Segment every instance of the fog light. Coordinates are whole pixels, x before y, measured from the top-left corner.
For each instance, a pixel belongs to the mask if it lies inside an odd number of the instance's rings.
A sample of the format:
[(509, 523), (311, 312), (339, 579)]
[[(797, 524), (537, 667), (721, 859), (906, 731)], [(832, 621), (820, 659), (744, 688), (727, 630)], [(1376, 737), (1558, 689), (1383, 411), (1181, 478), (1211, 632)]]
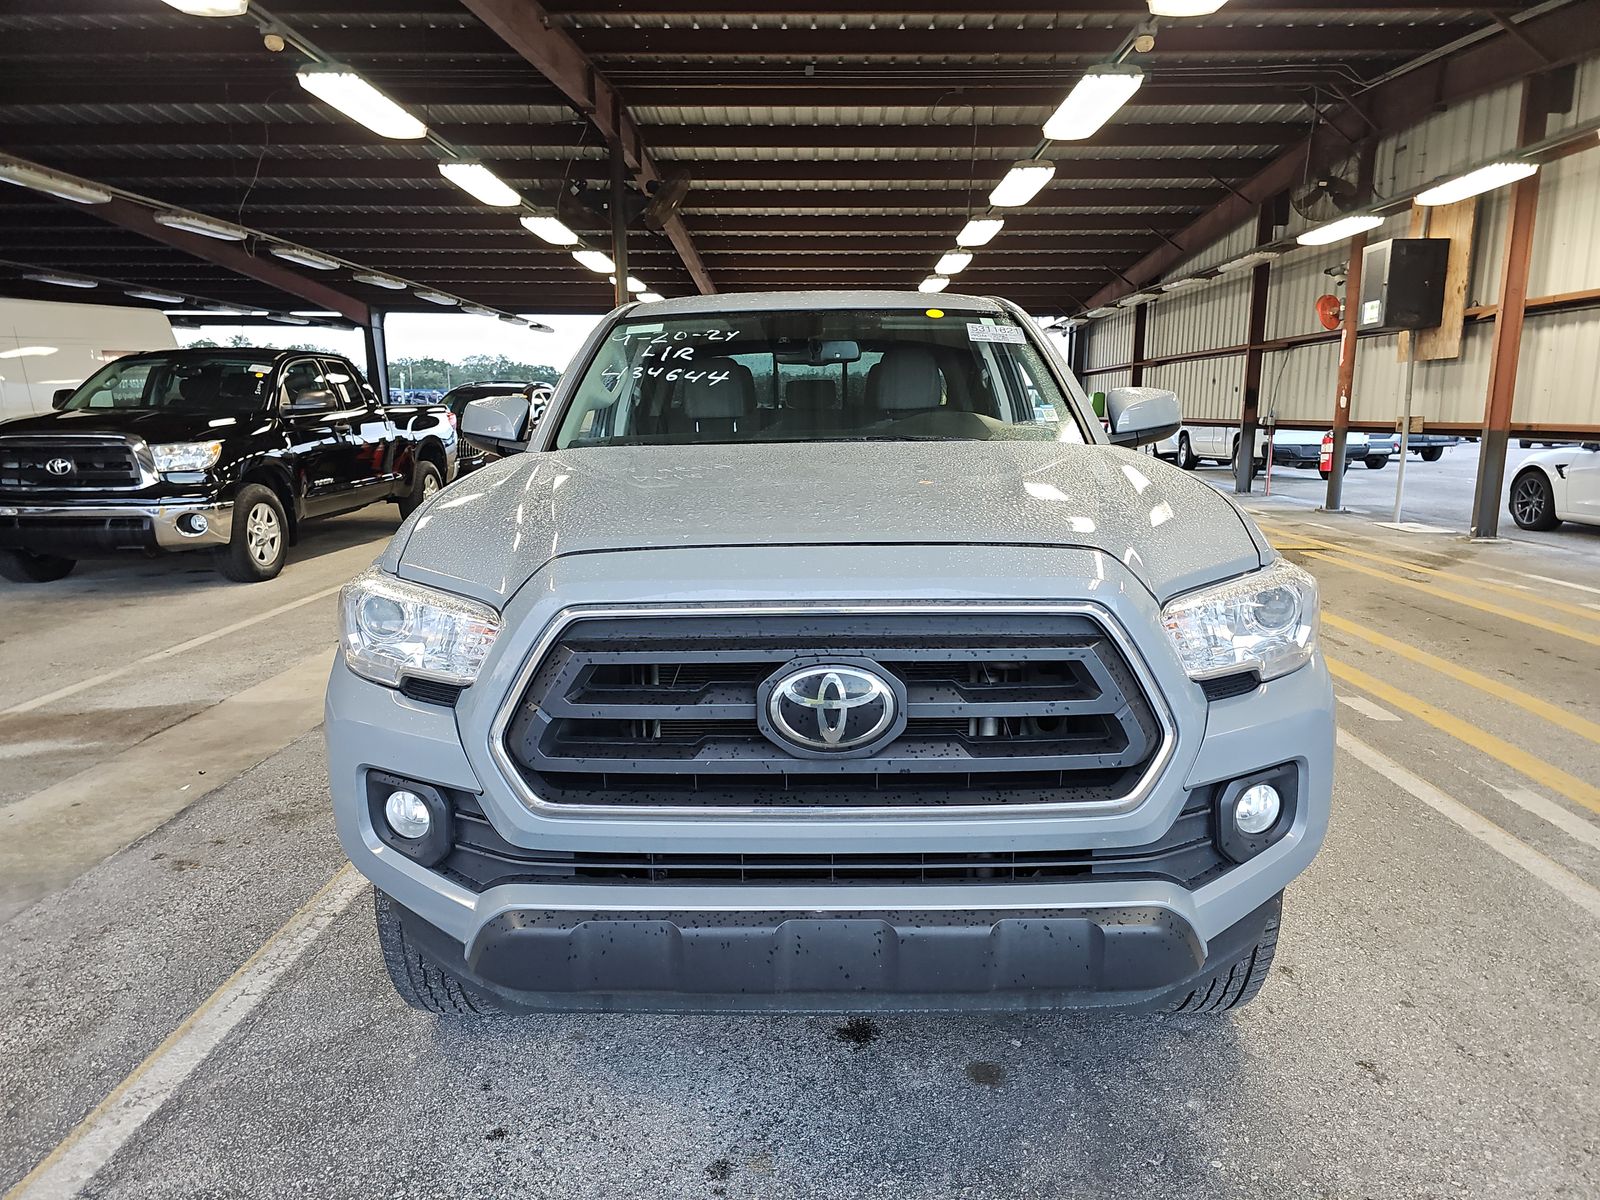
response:
[[(423, 798), (410, 790), (395, 790), (389, 794), (385, 802), (384, 810), (387, 823), (398, 836), (410, 839), (420, 839), (428, 834), (431, 824), (431, 817)], [(1274, 815), (1276, 812), (1276, 792), (1274, 798)]]
[(1280, 815), (1281, 801), (1277, 789), (1270, 785), (1262, 783), (1248, 788), (1239, 797), (1234, 806), (1234, 821), (1240, 831), (1249, 835), (1261, 834), (1272, 828)]
[(197, 513), (189, 513), (180, 518), (179, 525), (181, 531), (187, 534), (197, 536), (206, 532), (209, 526), (208, 520), (204, 515)]

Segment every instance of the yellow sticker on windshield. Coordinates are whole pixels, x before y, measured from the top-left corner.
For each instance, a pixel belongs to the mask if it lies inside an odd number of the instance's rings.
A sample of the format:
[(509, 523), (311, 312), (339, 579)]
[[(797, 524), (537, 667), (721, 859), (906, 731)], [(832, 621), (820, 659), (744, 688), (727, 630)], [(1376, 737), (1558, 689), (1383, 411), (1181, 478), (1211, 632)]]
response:
[(937, 309), (929, 309), (925, 311), (925, 315), (931, 318), (938, 319), (944, 316), (943, 310)]

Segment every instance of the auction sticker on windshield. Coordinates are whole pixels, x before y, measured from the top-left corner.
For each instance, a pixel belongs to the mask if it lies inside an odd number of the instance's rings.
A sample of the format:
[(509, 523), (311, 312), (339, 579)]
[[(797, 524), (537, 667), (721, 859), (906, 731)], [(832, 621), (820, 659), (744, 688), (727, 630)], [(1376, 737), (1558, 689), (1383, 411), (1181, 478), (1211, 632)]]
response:
[(1021, 327), (1013, 325), (992, 325), (973, 322), (968, 322), (967, 329), (969, 340), (975, 342), (988, 342), (1014, 344), (1025, 344), (1025, 335)]

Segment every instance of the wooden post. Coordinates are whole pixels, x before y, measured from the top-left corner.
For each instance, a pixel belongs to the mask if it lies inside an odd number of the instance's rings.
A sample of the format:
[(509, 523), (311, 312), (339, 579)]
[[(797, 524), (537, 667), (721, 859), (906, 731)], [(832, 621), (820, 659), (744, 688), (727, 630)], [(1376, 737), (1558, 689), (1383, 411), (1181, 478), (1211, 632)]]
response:
[(1358, 343), (1357, 328), (1364, 252), (1368, 236), (1363, 232), (1351, 237), (1349, 244), (1349, 259), (1345, 281), (1345, 297), (1336, 390), (1336, 404), (1332, 423), (1333, 441), (1331, 467), (1327, 481), (1324, 505), (1325, 511), (1338, 512), (1342, 504), (1343, 461), (1347, 445), (1351, 411), (1351, 401)]
[[(1538, 174), (1512, 184), (1499, 301), (1493, 324), (1493, 342), (1470, 530), (1472, 538), (1497, 538), (1505, 465), (1521, 346), (1540, 180)], [(1527, 145), (1543, 137), (1547, 120), (1546, 94), (1543, 77), (1531, 77), (1524, 83), (1519, 128), (1519, 144)]]

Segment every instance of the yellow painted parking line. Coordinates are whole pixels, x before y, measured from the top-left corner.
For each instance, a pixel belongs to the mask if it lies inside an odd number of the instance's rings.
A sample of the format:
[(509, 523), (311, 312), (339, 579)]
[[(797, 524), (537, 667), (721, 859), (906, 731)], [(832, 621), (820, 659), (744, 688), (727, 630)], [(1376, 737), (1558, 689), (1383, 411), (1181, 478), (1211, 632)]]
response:
[(1505, 701), (1600, 745), (1600, 724), (1576, 715), (1561, 706), (1537, 698), (1499, 681), (1375, 631), (1335, 614), (1324, 611), (1321, 618), (1324, 625), (1346, 635), (1360, 639), (1415, 663), (1429, 668), (1496, 698)]
[(1600, 789), (1570, 774), (1473, 724), (1406, 693), (1368, 674), (1329, 657), (1326, 664), (1335, 679), (1366, 692), (1399, 710), (1417, 718), (1496, 760), (1578, 805), (1600, 815)]
[(1600, 613), (1583, 606), (1544, 597), (1525, 587), (1510, 587), (1444, 569), (1407, 562), (1399, 562), (1392, 556), (1356, 549), (1346, 544), (1329, 542), (1298, 536), (1299, 545), (1278, 545), (1279, 550), (1318, 551), (1350, 556), (1386, 565), (1393, 569), (1429, 575), (1459, 582), (1478, 589), (1495, 592), (1518, 600), (1589, 620), (1600, 621)]
[(1600, 633), (1592, 633), (1467, 596), (1429, 584), (1403, 578), (1317, 551), (1308, 551), (1307, 557), (1399, 586), (1437, 597), (1447, 601), (1595, 646), (1600, 647)]

